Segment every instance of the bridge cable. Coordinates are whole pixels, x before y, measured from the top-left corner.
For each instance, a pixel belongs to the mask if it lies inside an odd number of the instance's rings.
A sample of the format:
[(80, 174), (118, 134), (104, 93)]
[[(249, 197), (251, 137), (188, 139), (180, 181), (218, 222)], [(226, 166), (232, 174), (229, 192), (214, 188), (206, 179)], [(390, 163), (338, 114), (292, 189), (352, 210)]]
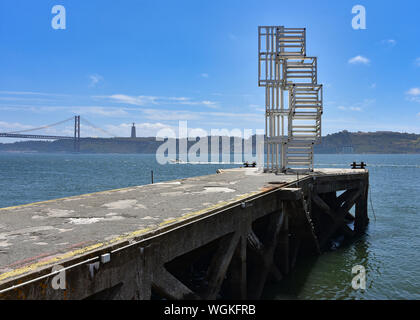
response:
[(89, 126), (106, 134), (107, 135), (112, 136), (110, 137), (119, 138), (114, 134), (109, 132), (95, 125), (86, 119), (85, 118), (81, 118), (83, 121), (84, 122)]
[(10, 132), (6, 132), (9, 134), (16, 134), (26, 132), (34, 131), (43, 129), (55, 126), (66, 122), (70, 120), (74, 119), (74, 117), (72, 117), (67, 119), (51, 124), (40, 127), (28, 129), (16, 131)]

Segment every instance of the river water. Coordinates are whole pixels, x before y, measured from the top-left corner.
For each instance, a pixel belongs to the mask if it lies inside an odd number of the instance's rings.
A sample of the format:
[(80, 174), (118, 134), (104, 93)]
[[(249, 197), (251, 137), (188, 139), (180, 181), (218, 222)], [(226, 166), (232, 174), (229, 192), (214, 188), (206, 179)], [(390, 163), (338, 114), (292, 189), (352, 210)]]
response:
[[(363, 161), (367, 162), (370, 173), (369, 214), (371, 221), (366, 235), (352, 244), (327, 253), (299, 264), (291, 275), (279, 285), (272, 284), (267, 287), (264, 294), (265, 299), (420, 299), (420, 155), (364, 155), (351, 154), (347, 155), (315, 155), (316, 167), (341, 167), (348, 168), (350, 163)], [(151, 183), (151, 171), (153, 170), (155, 182), (202, 175), (213, 174), (218, 168), (230, 168), (238, 165), (206, 164), (158, 165), (154, 155), (96, 154), (50, 154), (0, 153), (0, 207), (4, 207), (68, 196), (136, 185)], [(351, 272), (354, 265), (361, 265), (366, 268), (367, 290), (353, 290), (351, 283), (352, 279), (355, 275)]]

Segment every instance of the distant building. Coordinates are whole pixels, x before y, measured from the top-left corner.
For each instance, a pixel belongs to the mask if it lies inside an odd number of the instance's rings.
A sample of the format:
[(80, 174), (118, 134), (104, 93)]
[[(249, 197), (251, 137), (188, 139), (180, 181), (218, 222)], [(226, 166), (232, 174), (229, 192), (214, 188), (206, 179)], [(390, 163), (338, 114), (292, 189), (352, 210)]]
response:
[(136, 130), (135, 123), (133, 123), (131, 130), (131, 138), (136, 138)]

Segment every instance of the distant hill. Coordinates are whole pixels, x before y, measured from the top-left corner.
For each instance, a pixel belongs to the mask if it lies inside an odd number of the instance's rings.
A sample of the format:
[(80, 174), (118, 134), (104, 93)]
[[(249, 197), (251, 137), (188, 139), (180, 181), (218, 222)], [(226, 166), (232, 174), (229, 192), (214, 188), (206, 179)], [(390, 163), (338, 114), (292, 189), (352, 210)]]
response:
[[(382, 153), (386, 154), (393, 153), (420, 153), (420, 134), (415, 134), (392, 132), (353, 132), (344, 131), (330, 134), (322, 138), (322, 143), (315, 146), (315, 153)], [(154, 153), (162, 142), (157, 140), (153, 137), (133, 138), (85, 139), (81, 140), (80, 152), (87, 153)], [(41, 141), (30, 141), (26, 141), (11, 143), (0, 143), (0, 151), (17, 152), (73, 152), (73, 140)], [(255, 135), (252, 142), (255, 148)], [(189, 146), (195, 143), (190, 141)]]
[(343, 131), (338, 133), (330, 134), (324, 137), (321, 144), (315, 146), (315, 153), (380, 153), (384, 154), (399, 153), (420, 153), (420, 134), (414, 134), (382, 131), (374, 132), (353, 132)]

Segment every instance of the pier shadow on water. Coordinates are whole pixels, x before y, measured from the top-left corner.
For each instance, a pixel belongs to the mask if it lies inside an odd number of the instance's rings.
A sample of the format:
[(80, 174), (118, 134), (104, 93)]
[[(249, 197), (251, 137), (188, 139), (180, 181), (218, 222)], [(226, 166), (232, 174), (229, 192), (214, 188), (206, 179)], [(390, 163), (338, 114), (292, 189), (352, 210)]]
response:
[[(364, 299), (364, 292), (353, 290), (351, 282), (355, 274), (352, 274), (352, 268), (356, 265), (363, 265), (368, 273), (374, 269), (375, 263), (371, 265), (369, 261), (369, 235), (365, 234), (355, 239), (348, 241), (338, 238), (331, 241), (330, 249), (319, 256), (299, 256), (295, 268), (279, 282), (271, 281), (266, 284), (263, 294), (262, 299), (267, 300), (298, 300), (305, 299), (322, 300), (337, 299), (341, 300), (352, 299)], [(372, 284), (368, 277), (367, 288), (369, 288)]]

